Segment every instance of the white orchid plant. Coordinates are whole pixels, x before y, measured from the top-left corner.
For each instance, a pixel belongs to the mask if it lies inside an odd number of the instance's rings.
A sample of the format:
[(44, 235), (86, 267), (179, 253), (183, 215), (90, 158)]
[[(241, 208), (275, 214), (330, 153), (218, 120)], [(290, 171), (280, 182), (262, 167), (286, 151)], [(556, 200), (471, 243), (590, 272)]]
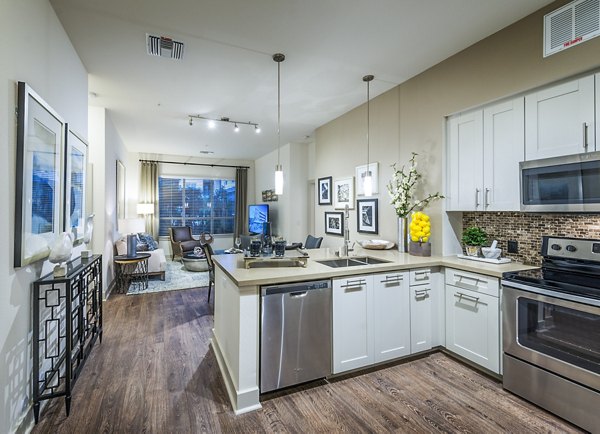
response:
[(423, 210), (431, 201), (445, 197), (438, 192), (429, 195), (423, 199), (419, 200), (414, 198), (415, 190), (417, 182), (422, 176), (417, 170), (417, 165), (416, 158), (418, 154), (413, 152), (409, 161), (410, 165), (407, 172), (404, 165), (399, 170), (394, 162), (392, 166), (394, 170), (393, 178), (388, 184), (387, 188), (391, 199), (390, 203), (394, 206), (397, 216), (401, 218), (407, 218), (413, 210)]

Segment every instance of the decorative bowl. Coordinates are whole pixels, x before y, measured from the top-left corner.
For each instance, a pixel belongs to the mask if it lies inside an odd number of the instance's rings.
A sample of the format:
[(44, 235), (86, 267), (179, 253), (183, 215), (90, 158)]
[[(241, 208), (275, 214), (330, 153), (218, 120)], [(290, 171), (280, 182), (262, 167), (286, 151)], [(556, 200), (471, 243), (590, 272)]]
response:
[(483, 247), (482, 246), (481, 251), (484, 257), (490, 259), (497, 259), (501, 256), (502, 249), (499, 248)]
[(395, 243), (385, 240), (380, 240), (374, 239), (376, 240), (361, 240), (357, 241), (360, 246), (366, 249), (381, 250), (394, 248)]

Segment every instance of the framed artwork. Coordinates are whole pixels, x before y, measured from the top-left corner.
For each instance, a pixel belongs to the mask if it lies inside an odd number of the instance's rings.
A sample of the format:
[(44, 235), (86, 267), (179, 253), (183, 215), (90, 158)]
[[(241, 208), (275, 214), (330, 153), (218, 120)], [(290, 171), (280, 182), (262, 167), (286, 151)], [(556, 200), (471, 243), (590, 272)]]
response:
[(334, 181), (334, 188), (333, 192), (334, 202), (334, 207), (337, 209), (344, 209), (346, 204), (350, 209), (354, 209), (354, 177), (339, 179)]
[(357, 199), (357, 231), (361, 233), (367, 233), (378, 234), (378, 199)]
[(125, 219), (125, 201), (126, 203), (125, 194), (125, 167), (121, 161), (117, 159), (116, 164), (116, 197), (117, 201), (116, 205), (117, 219)]
[(318, 178), (318, 205), (332, 205), (332, 177)]
[(14, 248), (14, 267), (21, 267), (49, 256), (50, 244), (62, 229), (63, 169), (65, 122), (51, 107), (24, 82), (18, 82), (17, 141), (16, 171), (15, 225)]
[[(356, 186), (357, 196), (364, 196), (364, 178), (367, 174), (367, 165), (366, 165), (357, 166), (355, 170), (356, 170), (356, 180), (357, 184)], [(377, 195), (378, 191), (378, 161), (373, 163), (369, 163), (369, 171), (371, 172), (372, 182), (372, 193)]]
[(64, 214), (65, 218), (64, 231), (71, 232), (73, 235), (74, 244), (80, 244), (83, 240), (85, 229), (86, 197), (87, 183), (87, 166), (88, 144), (77, 134), (70, 129), (67, 123), (66, 130), (66, 140), (65, 153), (66, 157), (65, 170), (66, 175), (65, 182), (65, 199)]
[(344, 212), (325, 212), (325, 233), (332, 235), (342, 235), (343, 237), (344, 231)]

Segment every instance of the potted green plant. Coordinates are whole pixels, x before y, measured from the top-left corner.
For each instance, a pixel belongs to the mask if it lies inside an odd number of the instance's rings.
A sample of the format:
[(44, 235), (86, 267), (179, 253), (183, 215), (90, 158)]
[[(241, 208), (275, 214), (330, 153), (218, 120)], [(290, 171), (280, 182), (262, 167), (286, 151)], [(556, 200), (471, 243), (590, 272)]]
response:
[(469, 256), (479, 256), (480, 247), (486, 244), (488, 237), (487, 233), (482, 229), (478, 227), (474, 226), (468, 228), (463, 231), (462, 240), (465, 246), (466, 254)]

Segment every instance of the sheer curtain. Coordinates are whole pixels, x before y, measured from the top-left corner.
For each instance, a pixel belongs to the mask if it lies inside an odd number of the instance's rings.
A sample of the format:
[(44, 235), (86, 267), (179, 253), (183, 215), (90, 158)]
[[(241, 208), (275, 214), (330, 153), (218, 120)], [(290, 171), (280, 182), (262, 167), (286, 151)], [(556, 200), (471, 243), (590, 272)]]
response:
[(234, 233), (234, 240), (241, 235), (245, 234), (245, 227), (247, 216), (247, 192), (248, 188), (247, 183), (247, 168), (236, 168), (235, 184), (236, 192), (235, 212)]
[(158, 233), (157, 226), (158, 219), (157, 210), (159, 209), (158, 204), (159, 197), (158, 190), (158, 162), (143, 161), (141, 162), (140, 173), (141, 175), (140, 180), (139, 203), (150, 203), (154, 205), (154, 213), (145, 215), (146, 228), (146, 232), (152, 235), (156, 240)]

